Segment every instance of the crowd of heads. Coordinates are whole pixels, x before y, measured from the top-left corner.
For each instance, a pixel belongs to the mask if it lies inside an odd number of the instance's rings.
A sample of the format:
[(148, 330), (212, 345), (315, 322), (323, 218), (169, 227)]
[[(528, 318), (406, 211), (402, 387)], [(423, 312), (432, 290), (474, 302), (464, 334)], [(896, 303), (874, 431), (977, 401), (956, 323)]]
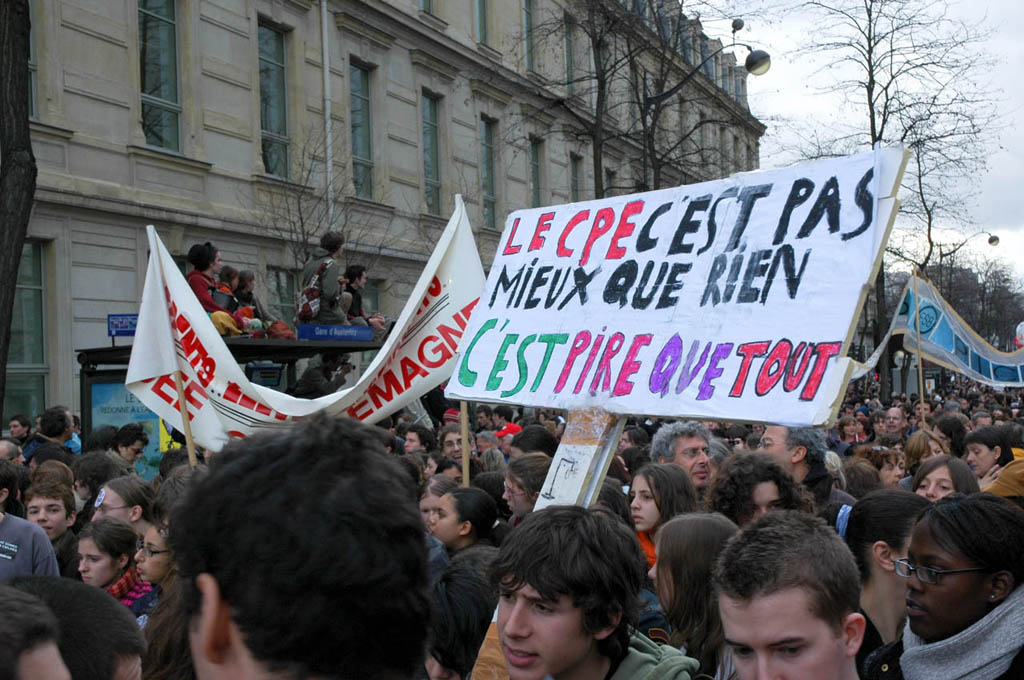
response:
[[(27, 678), (42, 663), (55, 678), (107, 678), (123, 672), (147, 678), (310, 677), (347, 678), (489, 677), (489, 667), (511, 678), (635, 677), (651, 663), (672, 677), (901, 678), (878, 669), (927, 668), (934, 650), (1018, 621), (1024, 573), (1024, 486), (1018, 458), (1024, 456), (1018, 407), (1003, 395), (984, 393), (952, 408), (918, 400), (849, 400), (833, 429), (630, 418), (610, 442), (607, 476), (590, 507), (546, 505), (545, 489), (565, 430), (567, 413), (476, 405), (467, 428), (451, 410), (416, 419), (406, 411), (371, 426), (319, 414), (285, 429), (233, 441), (194, 468), (181, 448), (162, 451), (158, 476), (148, 482), (135, 470), (152, 437), (139, 423), (79, 432), (67, 408), (47, 409), (35, 423), (21, 415), (8, 418), (9, 437), (0, 447), (0, 552), (13, 541), (21, 559), (0, 562), (0, 639), (0, 665)], [(993, 666), (1009, 671), (1022, 645), (1002, 644)], [(83, 452), (71, 453), (69, 432), (80, 436)]]

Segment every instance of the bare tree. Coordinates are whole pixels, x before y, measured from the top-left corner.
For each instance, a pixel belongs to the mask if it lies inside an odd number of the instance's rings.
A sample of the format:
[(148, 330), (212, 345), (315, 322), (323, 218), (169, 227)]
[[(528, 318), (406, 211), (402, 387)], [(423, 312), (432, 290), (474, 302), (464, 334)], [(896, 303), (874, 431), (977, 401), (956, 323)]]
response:
[[(904, 177), (904, 220), (898, 223), (926, 235), (927, 247), (919, 258), (904, 254), (905, 258), (920, 266), (926, 265), (933, 247), (933, 228), (961, 225), (964, 214), (960, 208), (965, 187), (985, 165), (981, 151), (985, 134), (991, 131), (991, 95), (980, 81), (986, 66), (984, 43), (986, 35), (979, 26), (951, 17), (948, 3), (941, 0), (808, 0), (799, 5), (799, 11), (812, 13), (818, 26), (804, 50), (831, 58), (819, 74), (826, 83), (823, 90), (841, 94), (853, 114), (827, 138), (816, 137), (813, 156), (849, 153), (876, 145), (902, 143), (912, 151), (913, 162)], [(885, 266), (881, 267), (876, 281), (874, 343), (879, 344), (888, 325), (889, 313), (885, 306)], [(890, 381), (888, 351), (879, 363), (883, 394), (887, 394)]]
[(27, 0), (4, 0), (0, 5), (0, 118), (0, 404), (4, 403), (6, 388), (6, 369), (10, 346), (12, 317), (20, 260), (31, 213), (36, 183), (37, 167), (32, 149), (29, 122), (29, 100), (30, 18)]
[[(395, 221), (384, 223), (373, 217), (373, 210), (355, 197), (349, 173), (340, 171), (336, 164), (331, 187), (327, 188), (325, 178), (326, 146), (323, 131), (310, 126), (295, 138), (297, 147), (290, 152), (289, 178), (268, 178), (254, 184), (251, 200), (253, 222), (266, 233), (281, 240), (288, 254), (285, 268), (296, 271), (315, 254), (321, 235), (329, 231), (340, 231), (345, 235), (347, 252), (371, 271), (387, 252), (389, 243), (394, 237)], [(334, 159), (344, 158), (345, 149), (341, 143), (334, 143)], [(408, 282), (389, 277), (390, 284)], [(304, 283), (296, 281), (298, 288)]]

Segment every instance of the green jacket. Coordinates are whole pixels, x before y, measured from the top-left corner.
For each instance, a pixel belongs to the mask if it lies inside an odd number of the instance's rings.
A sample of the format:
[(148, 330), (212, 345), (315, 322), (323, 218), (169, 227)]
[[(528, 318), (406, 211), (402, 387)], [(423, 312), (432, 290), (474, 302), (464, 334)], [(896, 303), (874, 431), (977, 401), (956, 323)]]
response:
[(610, 680), (689, 680), (699, 667), (698, 661), (683, 655), (679, 650), (667, 645), (660, 645), (635, 631), (631, 635), (628, 653)]

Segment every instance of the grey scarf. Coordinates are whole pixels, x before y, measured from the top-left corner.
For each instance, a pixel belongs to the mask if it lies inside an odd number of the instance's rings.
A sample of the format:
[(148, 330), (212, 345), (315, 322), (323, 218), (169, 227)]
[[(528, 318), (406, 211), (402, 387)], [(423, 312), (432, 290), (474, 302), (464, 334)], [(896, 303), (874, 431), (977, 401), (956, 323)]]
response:
[(905, 680), (933, 680), (938, 677), (947, 680), (993, 680), (1006, 672), (1024, 643), (1024, 587), (1017, 587), (1008, 598), (984, 617), (956, 635), (941, 641), (927, 644), (911, 631), (908, 623), (903, 634), (903, 652), (900, 663)]

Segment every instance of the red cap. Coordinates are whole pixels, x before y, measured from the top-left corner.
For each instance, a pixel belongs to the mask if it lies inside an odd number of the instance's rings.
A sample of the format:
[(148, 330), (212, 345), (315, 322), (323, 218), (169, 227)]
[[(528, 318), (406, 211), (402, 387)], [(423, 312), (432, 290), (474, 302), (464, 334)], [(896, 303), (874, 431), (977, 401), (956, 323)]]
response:
[(446, 410), (443, 415), (443, 423), (459, 423), (460, 419), (460, 412), (456, 409), (452, 408)]
[(498, 438), (500, 438), (511, 435), (515, 435), (521, 433), (523, 428), (515, 423), (509, 423), (495, 433)]

